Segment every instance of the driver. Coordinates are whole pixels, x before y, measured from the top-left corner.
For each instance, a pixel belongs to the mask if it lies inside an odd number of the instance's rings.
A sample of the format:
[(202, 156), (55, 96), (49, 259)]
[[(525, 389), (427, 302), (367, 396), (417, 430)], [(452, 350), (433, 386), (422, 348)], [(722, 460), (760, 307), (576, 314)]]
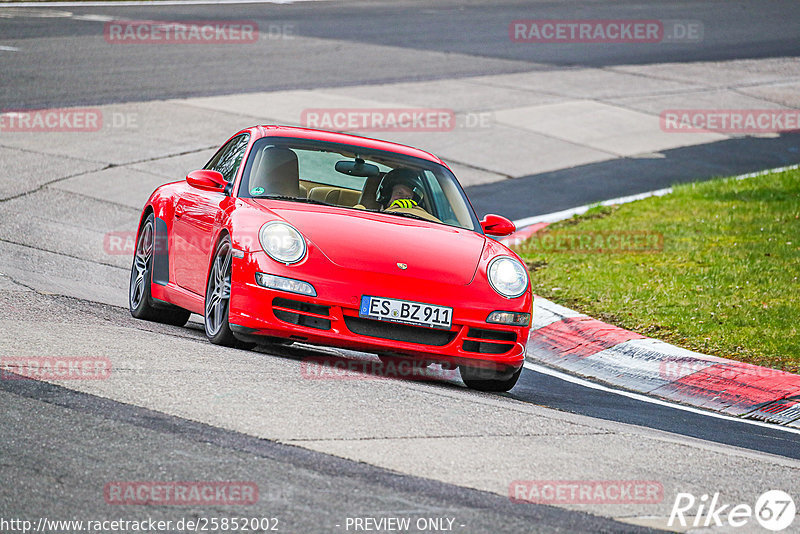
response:
[(439, 222), (437, 218), (427, 212), (420, 204), (424, 196), (424, 188), (418, 173), (412, 169), (400, 167), (388, 172), (383, 178), (377, 189), (376, 199), (382, 211), (409, 213), (426, 219)]

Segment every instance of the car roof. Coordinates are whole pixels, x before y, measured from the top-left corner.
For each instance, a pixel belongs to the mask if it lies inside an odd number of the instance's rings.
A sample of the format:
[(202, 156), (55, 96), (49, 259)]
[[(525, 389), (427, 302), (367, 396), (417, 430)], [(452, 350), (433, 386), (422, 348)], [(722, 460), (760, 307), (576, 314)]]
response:
[(370, 149), (392, 152), (423, 159), (447, 166), (440, 158), (428, 152), (419, 149), (396, 143), (348, 134), (306, 128), (274, 125), (258, 125), (244, 130), (238, 133), (250, 132), (254, 138), (267, 137), (271, 136), (310, 139), (326, 142), (354, 145)]

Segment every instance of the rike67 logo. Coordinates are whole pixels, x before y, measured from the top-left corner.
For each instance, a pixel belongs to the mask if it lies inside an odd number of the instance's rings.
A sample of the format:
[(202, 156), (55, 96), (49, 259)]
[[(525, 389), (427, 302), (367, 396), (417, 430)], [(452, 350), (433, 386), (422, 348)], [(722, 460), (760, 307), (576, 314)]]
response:
[(678, 493), (669, 518), (668, 526), (695, 527), (730, 526), (736, 528), (751, 524), (754, 518), (761, 527), (774, 532), (783, 531), (793, 524), (796, 514), (796, 508), (793, 498), (787, 493), (780, 490), (769, 490), (758, 497), (754, 507), (746, 503), (733, 504), (724, 502), (717, 491), (712, 497), (705, 493), (699, 499), (689, 493)]

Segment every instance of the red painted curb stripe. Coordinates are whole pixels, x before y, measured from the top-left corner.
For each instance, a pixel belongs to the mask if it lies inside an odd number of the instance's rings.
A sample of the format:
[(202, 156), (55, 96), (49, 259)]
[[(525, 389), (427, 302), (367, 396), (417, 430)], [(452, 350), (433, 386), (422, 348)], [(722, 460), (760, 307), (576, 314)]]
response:
[[(698, 370), (670, 382), (654, 390), (649, 390), (650, 394), (675, 401), (725, 412), (734, 415), (741, 415), (752, 411), (763, 405), (791, 397), (800, 398), (800, 375), (717, 357), (697, 357)], [(614, 347), (626, 341), (636, 339), (648, 339), (644, 336), (588, 317), (573, 317), (560, 320), (539, 329), (531, 331), (529, 341), (530, 349), (543, 352), (538, 356), (557, 365), (560, 358), (575, 361)], [(694, 360), (683, 358), (679, 362), (681, 366), (692, 366)], [(664, 355), (662, 365), (671, 361), (671, 356)]]
[(672, 397), (695, 399), (704, 399), (710, 404), (729, 407), (729, 411), (744, 413), (753, 409), (759, 405), (789, 397), (800, 395), (800, 375), (793, 374), (740, 362), (732, 362), (717, 364), (681, 378), (663, 387), (663, 391), (656, 391), (657, 394), (666, 394)]
[(617, 327), (589, 317), (577, 317), (573, 318), (566, 318), (531, 332), (529, 342), (547, 350), (558, 352), (563, 356), (569, 355), (581, 358), (589, 356), (612, 347), (628, 340), (645, 338), (645, 336)]

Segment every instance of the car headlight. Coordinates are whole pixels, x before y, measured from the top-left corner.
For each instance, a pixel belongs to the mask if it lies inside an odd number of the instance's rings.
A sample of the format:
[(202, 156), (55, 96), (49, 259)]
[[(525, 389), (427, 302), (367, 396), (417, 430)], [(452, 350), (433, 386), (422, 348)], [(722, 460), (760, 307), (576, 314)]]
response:
[(502, 311), (495, 311), (490, 313), (486, 320), (487, 323), (500, 324), (516, 326), (530, 326), (531, 322), (531, 314), (529, 313)]
[(274, 221), (266, 223), (262, 226), (259, 232), (259, 240), (264, 251), (271, 257), (280, 263), (289, 264), (295, 263), (301, 260), (306, 254), (306, 244), (305, 240), (298, 230), (287, 223), (279, 221)]
[(515, 298), (520, 296), (526, 291), (528, 284), (528, 274), (526, 268), (517, 260), (508, 256), (500, 256), (491, 261), (488, 268), (488, 280), (493, 289), (502, 296), (508, 298)]

